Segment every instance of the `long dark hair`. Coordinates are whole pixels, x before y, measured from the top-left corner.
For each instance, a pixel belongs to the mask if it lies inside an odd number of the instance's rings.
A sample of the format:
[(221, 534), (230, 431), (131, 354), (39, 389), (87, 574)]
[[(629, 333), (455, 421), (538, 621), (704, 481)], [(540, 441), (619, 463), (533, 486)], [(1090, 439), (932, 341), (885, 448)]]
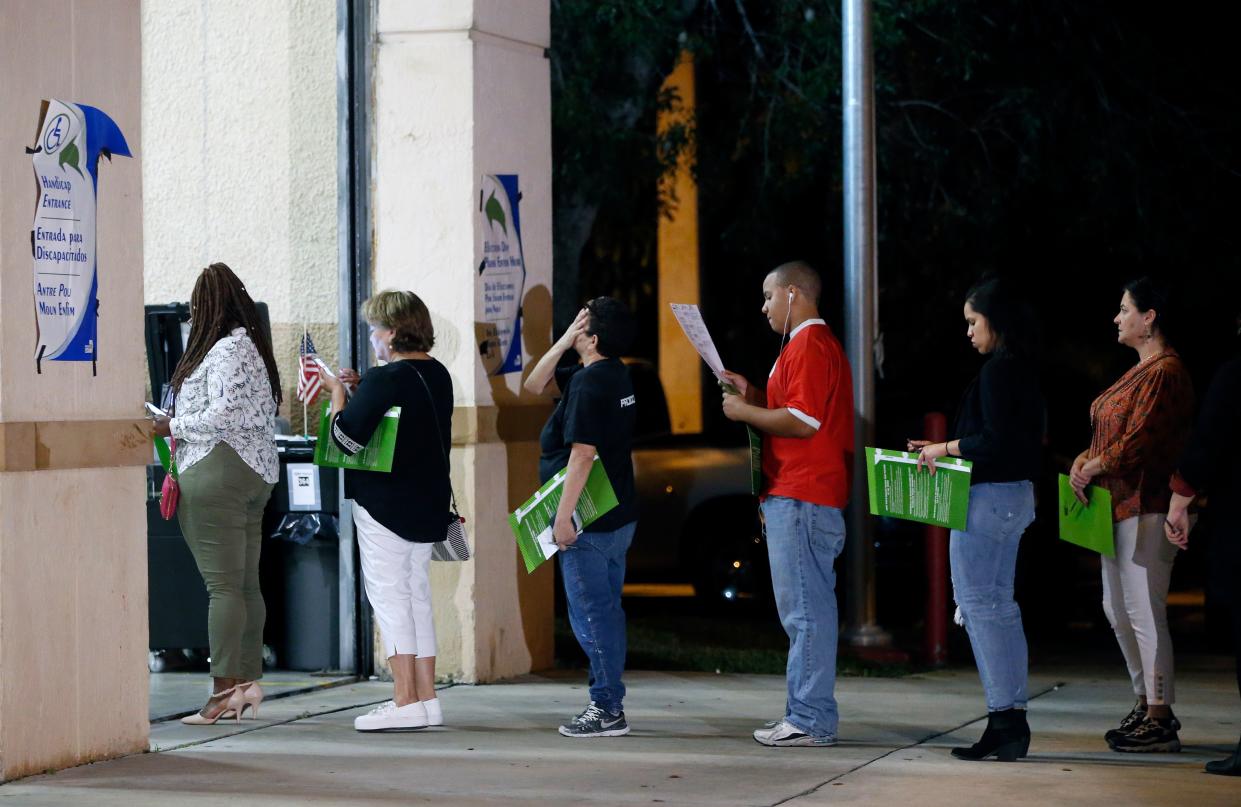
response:
[(1014, 286), (1013, 281), (997, 276), (985, 276), (967, 291), (966, 300), (974, 310), (986, 317), (990, 327), (997, 339), (995, 352), (1028, 358), (1037, 358), (1039, 350), (1039, 328), (1032, 308), (1024, 297)]
[(217, 262), (203, 269), (196, 282), (191, 297), (191, 316), (193, 321), (186, 349), (172, 377), (171, 386), (178, 393), (182, 384), (197, 368), (214, 345), (236, 327), (243, 327), (254, 343), (266, 367), (273, 398), (278, 405), (283, 402), (279, 375), (269, 335), (263, 327), (256, 306), (241, 281), (226, 264)]

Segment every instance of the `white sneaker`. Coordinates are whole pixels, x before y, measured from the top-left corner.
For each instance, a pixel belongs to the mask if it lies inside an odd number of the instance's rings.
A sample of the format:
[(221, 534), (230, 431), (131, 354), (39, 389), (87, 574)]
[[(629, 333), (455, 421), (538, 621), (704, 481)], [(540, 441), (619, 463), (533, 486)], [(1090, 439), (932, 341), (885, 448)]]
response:
[(753, 734), (754, 739), (761, 744), (774, 747), (791, 747), (795, 746), (810, 747), (824, 747), (836, 745), (835, 736), (813, 737), (785, 720), (781, 720), (774, 725), (770, 724), (763, 729), (755, 730)]
[(442, 708), (438, 697), (420, 702), (426, 710), (429, 726), (442, 726), (444, 722)]
[(428, 725), (427, 712), (422, 703), (416, 702), (398, 708), (394, 701), (387, 701), (364, 715), (355, 718), (354, 729), (360, 732), (383, 732), (408, 731), (423, 728)]

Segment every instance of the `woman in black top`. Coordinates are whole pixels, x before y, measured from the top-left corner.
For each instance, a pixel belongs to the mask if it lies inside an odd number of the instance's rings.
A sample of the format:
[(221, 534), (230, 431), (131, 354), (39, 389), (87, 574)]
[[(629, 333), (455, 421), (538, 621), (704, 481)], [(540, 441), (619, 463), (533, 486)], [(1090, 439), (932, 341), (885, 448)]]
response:
[(963, 310), (972, 346), (988, 359), (965, 392), (949, 442), (909, 441), (908, 450), (919, 450), (919, 466), (928, 465), (932, 474), (936, 458), (961, 456), (973, 462), (966, 530), (951, 532), (950, 558), (954, 597), (973, 650), (986, 697), (989, 723), (980, 741), (972, 746), (952, 749), (953, 757), (978, 761), (993, 755), (1006, 762), (1026, 755), (1031, 737), (1026, 719), (1028, 662), (1020, 609), (1012, 597), (1020, 536), (1034, 519), (1034, 480), (1038, 472), (1043, 430), (1043, 400), (1033, 353), (1033, 317), (1009, 287), (997, 278), (981, 281), (969, 291)]
[[(1212, 569), (1216, 576), (1215, 581), (1230, 605), (1236, 657), (1238, 688), (1241, 692), (1241, 591), (1237, 588), (1241, 577), (1241, 529), (1237, 521), (1237, 510), (1241, 497), (1241, 472), (1235, 458), (1235, 448), (1241, 438), (1241, 355), (1224, 364), (1217, 372), (1207, 392), (1197, 424), (1171, 483), (1173, 493), (1165, 528), (1168, 540), (1186, 550), (1190, 531), (1188, 507), (1201, 494), (1209, 495), (1212, 505), (1207, 512), (1212, 528)], [(1241, 776), (1241, 740), (1229, 759), (1207, 763), (1206, 771), (1214, 774)], [(1241, 335), (1241, 315), (1237, 323)]]
[(442, 712), (434, 690), (436, 649), (428, 575), (432, 544), (445, 539), (450, 516), (449, 453), (453, 404), (452, 381), (445, 367), (426, 353), (435, 342), (427, 306), (412, 292), (384, 291), (364, 303), (363, 313), (371, 327), (371, 343), (379, 360), (388, 362), (367, 372), (349, 399), (343, 382), (321, 368), (320, 375), (331, 394), (332, 439), (341, 450), (351, 455), (362, 451), (391, 407), (401, 407), (391, 473), (345, 470), (345, 495), (352, 500), (366, 592), (376, 615), (394, 679), (394, 699), (355, 720), (357, 731), (403, 730), (443, 724)]

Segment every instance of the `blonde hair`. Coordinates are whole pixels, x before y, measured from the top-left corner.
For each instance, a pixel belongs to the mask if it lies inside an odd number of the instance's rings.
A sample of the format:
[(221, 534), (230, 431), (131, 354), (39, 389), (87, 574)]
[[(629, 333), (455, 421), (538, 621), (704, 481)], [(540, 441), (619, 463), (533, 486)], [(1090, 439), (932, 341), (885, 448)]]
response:
[(395, 332), (390, 347), (399, 352), (428, 352), (434, 345), (434, 332), (428, 308), (422, 300), (411, 291), (384, 290), (365, 301), (362, 306), (362, 314), (368, 323), (376, 324)]

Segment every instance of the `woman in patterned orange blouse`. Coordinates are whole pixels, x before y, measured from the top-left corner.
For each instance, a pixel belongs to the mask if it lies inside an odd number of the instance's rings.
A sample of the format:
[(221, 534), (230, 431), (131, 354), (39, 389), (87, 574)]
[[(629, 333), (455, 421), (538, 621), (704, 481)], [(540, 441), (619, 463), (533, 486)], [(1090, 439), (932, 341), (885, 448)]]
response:
[(1137, 702), (1118, 728), (1104, 734), (1112, 750), (1131, 752), (1179, 752), (1178, 722), (1171, 711), (1174, 695), (1172, 644), (1166, 618), (1166, 599), (1176, 548), (1163, 539), (1163, 526), (1169, 507), (1169, 480), (1188, 438), (1194, 406), (1192, 384), (1181, 360), (1167, 339), (1168, 290), (1145, 277), (1126, 285), (1116, 319), (1119, 342), (1137, 351), (1139, 362), (1094, 401), (1091, 408), (1092, 445), (1074, 460), (1070, 479), (1077, 494), (1085, 503), (1084, 487), (1093, 483), (1107, 489), (1112, 497), (1116, 558), (1102, 557), (1103, 609), (1113, 628), (1129, 670)]

